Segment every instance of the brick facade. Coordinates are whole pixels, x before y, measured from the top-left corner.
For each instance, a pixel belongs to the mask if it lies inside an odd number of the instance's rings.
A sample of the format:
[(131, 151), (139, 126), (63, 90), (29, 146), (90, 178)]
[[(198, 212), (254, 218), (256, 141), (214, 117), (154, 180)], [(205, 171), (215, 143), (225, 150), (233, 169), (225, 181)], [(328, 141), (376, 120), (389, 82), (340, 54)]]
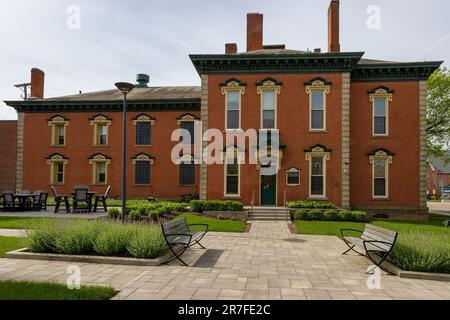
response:
[(17, 126), (18, 122), (14, 120), (10, 121), (0, 121), (0, 150), (2, 150), (2, 154), (0, 158), (0, 192), (9, 190), (10, 191), (15, 191), (16, 180), (16, 156)]

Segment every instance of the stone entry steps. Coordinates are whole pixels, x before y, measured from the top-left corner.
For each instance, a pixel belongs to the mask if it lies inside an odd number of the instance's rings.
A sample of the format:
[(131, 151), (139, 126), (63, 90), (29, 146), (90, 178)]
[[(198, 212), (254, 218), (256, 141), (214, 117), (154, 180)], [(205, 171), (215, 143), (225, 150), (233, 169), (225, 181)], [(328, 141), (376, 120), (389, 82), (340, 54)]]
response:
[(290, 219), (288, 213), (286, 212), (286, 208), (282, 207), (253, 207), (253, 211), (252, 213), (251, 208), (248, 208), (249, 212), (249, 216), (250, 220), (255, 221), (287, 221)]

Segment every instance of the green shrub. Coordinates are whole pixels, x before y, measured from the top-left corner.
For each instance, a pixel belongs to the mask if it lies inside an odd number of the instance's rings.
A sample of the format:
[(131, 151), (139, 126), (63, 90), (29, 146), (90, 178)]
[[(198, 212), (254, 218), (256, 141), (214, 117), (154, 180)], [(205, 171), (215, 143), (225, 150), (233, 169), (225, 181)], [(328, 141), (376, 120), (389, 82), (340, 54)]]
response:
[(200, 213), (206, 211), (243, 211), (243, 204), (239, 202), (235, 201), (225, 200), (227, 201), (217, 200), (194, 200), (190, 202), (191, 211)]
[(128, 214), (128, 218), (134, 221), (140, 220), (141, 216), (140, 210), (130, 210), (130, 212)]
[(134, 234), (130, 241), (127, 249), (130, 255), (136, 258), (148, 259), (155, 258), (161, 255), (167, 251), (167, 246), (162, 234), (161, 230), (155, 226), (143, 228), (137, 230)]
[(353, 211), (351, 212), (352, 220), (358, 222), (362, 222), (367, 221), (367, 214), (365, 212), (361, 211)]
[(393, 250), (388, 259), (391, 262), (404, 270), (423, 272), (450, 273), (450, 233), (437, 234), (409, 231), (411, 232), (403, 232), (399, 233), (398, 239), (394, 246)]
[(321, 210), (315, 209), (313, 210), (308, 211), (308, 215), (310, 220), (322, 220), (322, 214)]
[(317, 209), (335, 209), (336, 207), (334, 204), (327, 201), (304, 200), (303, 200), (299, 200), (301, 201), (294, 201), (288, 202), (288, 207), (291, 208), (298, 208)]
[(114, 223), (111, 223), (102, 225), (94, 242), (94, 251), (100, 255), (105, 256), (117, 256), (125, 254), (127, 251), (127, 247), (129, 240), (132, 235), (134, 230), (133, 226)]
[(339, 216), (340, 220), (345, 221), (351, 221), (352, 219), (352, 215), (351, 211), (347, 210), (343, 210), (339, 211)]
[(193, 193), (191, 194), (183, 194), (181, 197), (181, 202), (189, 203), (189, 202), (193, 200), (197, 200), (199, 199), (199, 195), (197, 193)]
[(323, 213), (323, 218), (324, 220), (333, 221), (338, 221), (339, 219), (339, 215), (337, 211), (335, 210), (325, 210)]
[(51, 223), (53, 224), (48, 223), (42, 228), (38, 227), (31, 231), (27, 232), (26, 242), (28, 247), (30, 251), (38, 253), (53, 253), (57, 252), (56, 245), (56, 241), (60, 235), (58, 229), (55, 225), (57, 223)]
[(159, 212), (156, 210), (151, 210), (150, 212), (149, 210), (148, 216), (149, 214), (149, 218), (150, 216), (152, 220), (157, 221), (159, 217)]
[(58, 237), (55, 242), (56, 251), (63, 254), (84, 254), (93, 252), (94, 242), (96, 238), (98, 230), (96, 222), (87, 221), (83, 221), (79, 220), (79, 221), (72, 222), (72, 221), (60, 226), (60, 232)]
[(308, 220), (310, 219), (307, 210), (296, 210), (294, 216), (295, 220)]
[(117, 219), (119, 215), (119, 209), (115, 208), (110, 208), (109, 210), (108, 208), (108, 213), (111, 218), (113, 219)]

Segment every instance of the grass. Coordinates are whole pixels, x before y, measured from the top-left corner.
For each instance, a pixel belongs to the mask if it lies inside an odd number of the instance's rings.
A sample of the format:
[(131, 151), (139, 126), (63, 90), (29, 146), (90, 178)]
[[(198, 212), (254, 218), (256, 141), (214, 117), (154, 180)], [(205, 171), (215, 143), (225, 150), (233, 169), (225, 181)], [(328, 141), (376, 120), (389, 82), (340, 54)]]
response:
[[(184, 213), (176, 217), (178, 218), (182, 217), (186, 217), (188, 224), (201, 224), (201, 223), (210, 225), (208, 231), (227, 232), (244, 232), (245, 228), (245, 221), (240, 221), (220, 219), (187, 213)], [(194, 227), (191, 229), (196, 230), (203, 230), (203, 227)]]
[(54, 283), (41, 282), (23, 281), (0, 281), (0, 300), (109, 300), (117, 293), (113, 288), (97, 286), (81, 286), (80, 289), (69, 290), (65, 285)]
[(52, 218), (30, 217), (0, 217), (0, 229), (29, 229), (34, 227), (35, 226), (40, 224), (58, 220), (58, 218)]
[(26, 242), (24, 238), (14, 237), (0, 237), (0, 258), (4, 256), (7, 252), (15, 250), (22, 248), (26, 246)]
[[(450, 234), (449, 229), (443, 226), (443, 221), (449, 217), (439, 215), (430, 215), (429, 221), (373, 220), (371, 223), (378, 226), (398, 232), (398, 239), (389, 258), (390, 261), (405, 270), (414, 271), (450, 273)], [(363, 231), (365, 223), (337, 221), (296, 221), (297, 232), (301, 234), (332, 235), (340, 237), (340, 229), (347, 228)], [(349, 235), (358, 236), (359, 234), (355, 232), (350, 232)]]

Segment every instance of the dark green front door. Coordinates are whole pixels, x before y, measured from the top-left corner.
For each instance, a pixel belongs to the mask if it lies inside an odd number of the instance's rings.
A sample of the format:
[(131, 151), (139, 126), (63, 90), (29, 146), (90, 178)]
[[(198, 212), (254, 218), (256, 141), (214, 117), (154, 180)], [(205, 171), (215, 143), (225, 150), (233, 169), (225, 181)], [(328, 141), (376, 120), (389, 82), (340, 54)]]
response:
[(261, 205), (276, 205), (276, 175), (266, 176), (268, 175), (261, 175)]

